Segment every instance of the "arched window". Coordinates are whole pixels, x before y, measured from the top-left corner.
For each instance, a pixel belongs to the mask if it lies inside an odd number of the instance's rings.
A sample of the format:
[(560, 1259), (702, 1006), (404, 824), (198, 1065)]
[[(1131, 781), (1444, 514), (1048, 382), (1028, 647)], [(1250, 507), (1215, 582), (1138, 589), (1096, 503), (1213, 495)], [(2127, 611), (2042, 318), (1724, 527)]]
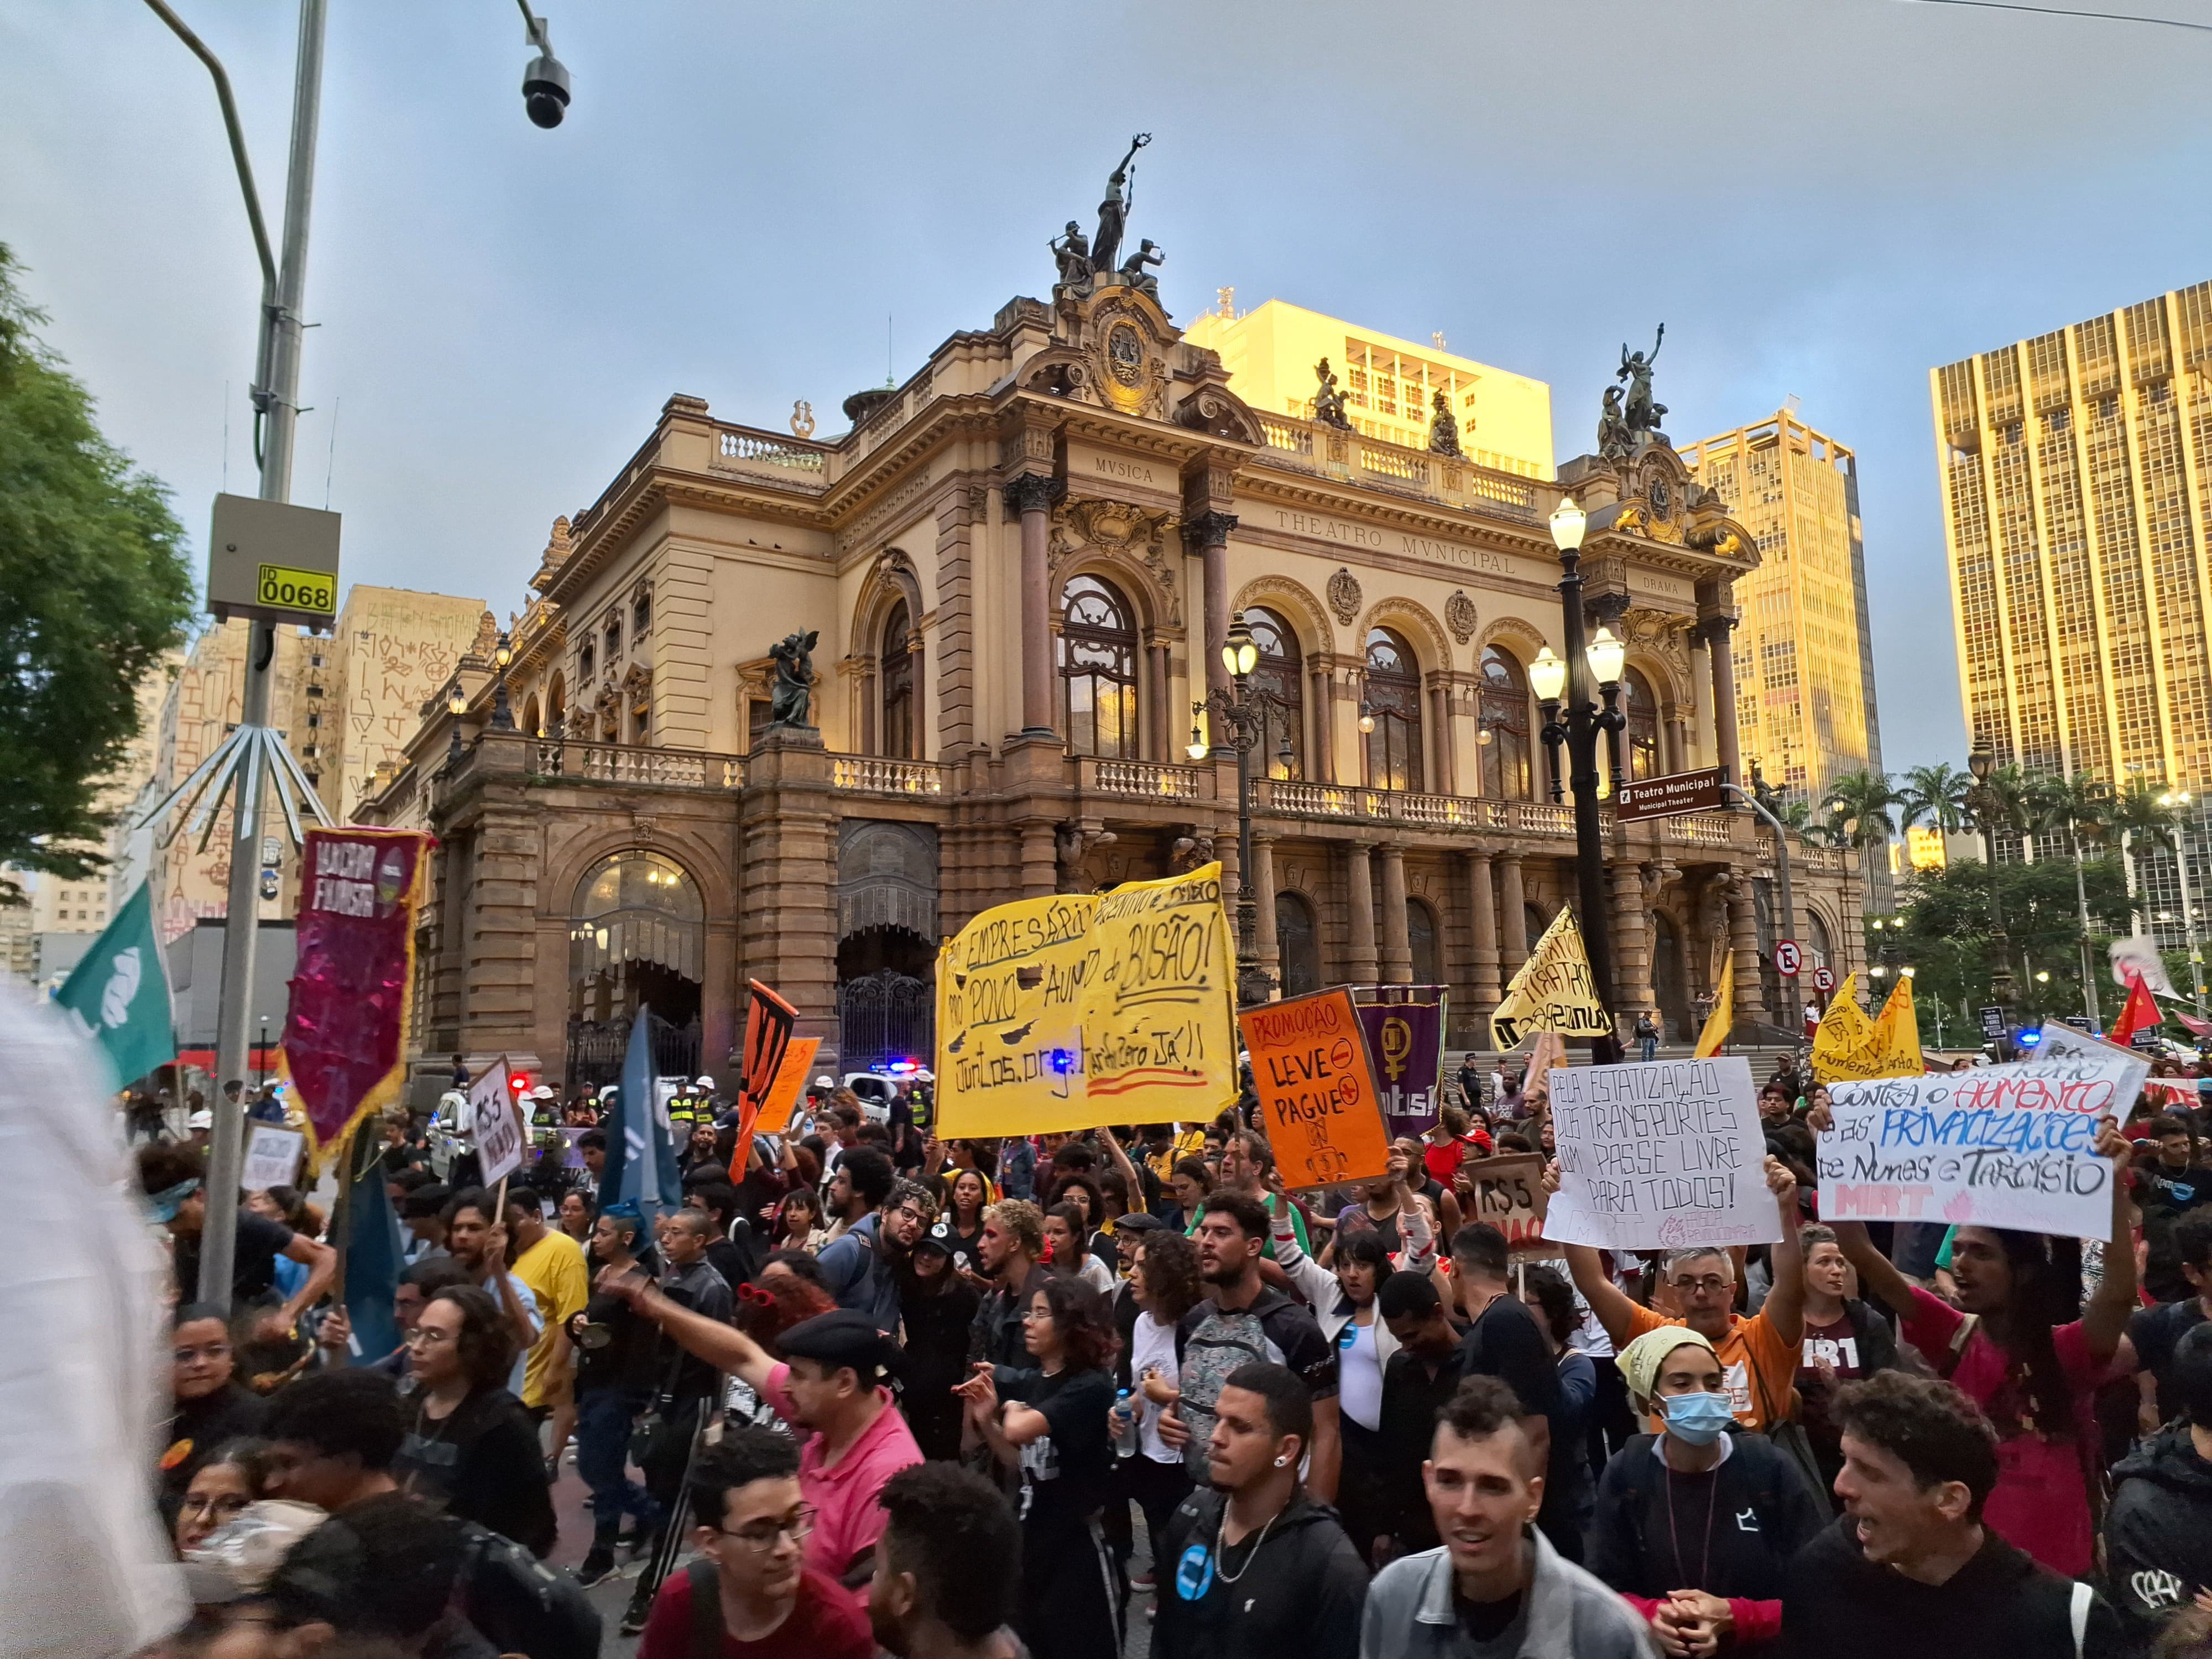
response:
[(522, 729), (526, 736), (541, 736), (544, 734), (538, 695), (533, 691), (526, 701), (523, 712)]
[(1523, 669), (1516, 659), (1495, 647), (1486, 647), (1481, 654), (1478, 738), (1482, 795), (1497, 799), (1528, 799), (1531, 793), (1530, 714), (1528, 687)]
[(1550, 920), (1534, 902), (1523, 902), (1525, 949), (1528, 952), (1533, 954), (1550, 924)]
[(1096, 577), (1079, 574), (1063, 588), (1063, 627), (1058, 648), (1064, 686), (1063, 710), (1070, 749), (1074, 754), (1133, 760), (1139, 754), (1136, 664), (1138, 640), (1128, 605), (1118, 592)]
[(1319, 945), (1313, 907), (1303, 896), (1291, 890), (1279, 890), (1274, 900), (1281, 995), (1287, 998), (1321, 989)]
[(1436, 985), (1443, 983), (1437, 928), (1434, 912), (1422, 901), (1409, 898), (1407, 902), (1407, 925), (1413, 984)]
[(572, 905), (569, 973), (572, 1018), (599, 1023), (631, 1015), (641, 1003), (678, 1022), (697, 1012), (703, 975), (703, 902), (689, 872), (662, 855), (632, 848), (602, 860), (580, 883)]
[(1390, 629), (1376, 628), (1370, 632), (1366, 641), (1364, 719), (1371, 718), (1372, 729), (1365, 734), (1367, 785), (1376, 788), (1417, 791), (1423, 787), (1421, 690), (1417, 659), (1402, 636)]
[(1295, 632), (1280, 615), (1263, 608), (1248, 608), (1243, 614), (1259, 653), (1258, 664), (1251, 678), (1254, 688), (1276, 700), (1263, 705), (1267, 726), (1260, 746), (1267, 777), (1291, 781), (1303, 776), (1303, 659)]
[(1622, 734), (1625, 774), (1632, 781), (1661, 775), (1658, 704), (1648, 678), (1632, 666), (1625, 671), (1621, 691), (1626, 725)]
[(1832, 939), (1827, 927), (1818, 913), (1808, 910), (1806, 915), (1808, 931), (1806, 945), (1810, 967), (1820, 968), (1834, 965)]
[(564, 735), (566, 718), (565, 683), (562, 676), (556, 672), (552, 678), (549, 692), (544, 731), (549, 737), (557, 738)]
[(879, 677), (882, 720), (880, 752), (887, 757), (901, 759), (916, 759), (915, 690), (909, 641), (911, 629), (909, 608), (904, 599), (895, 604), (883, 631), (879, 657)]

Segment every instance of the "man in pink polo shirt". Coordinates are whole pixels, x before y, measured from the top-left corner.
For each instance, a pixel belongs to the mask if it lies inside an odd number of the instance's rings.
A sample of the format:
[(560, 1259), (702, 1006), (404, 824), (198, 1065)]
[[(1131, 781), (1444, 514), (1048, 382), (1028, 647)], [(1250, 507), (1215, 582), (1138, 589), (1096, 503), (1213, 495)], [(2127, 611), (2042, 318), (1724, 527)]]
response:
[(788, 1362), (775, 1360), (745, 1333), (678, 1306), (641, 1273), (610, 1268), (601, 1273), (598, 1289), (623, 1296), (638, 1313), (653, 1320), (688, 1352), (744, 1380), (799, 1434), (801, 1450), (799, 1483), (803, 1497), (817, 1513), (805, 1547), (805, 1565), (855, 1589), (868, 1584), (887, 1516), (877, 1501), (884, 1484), (896, 1471), (924, 1460), (883, 1378), (902, 1361), (900, 1348), (864, 1314), (842, 1309), (799, 1322), (779, 1339)]

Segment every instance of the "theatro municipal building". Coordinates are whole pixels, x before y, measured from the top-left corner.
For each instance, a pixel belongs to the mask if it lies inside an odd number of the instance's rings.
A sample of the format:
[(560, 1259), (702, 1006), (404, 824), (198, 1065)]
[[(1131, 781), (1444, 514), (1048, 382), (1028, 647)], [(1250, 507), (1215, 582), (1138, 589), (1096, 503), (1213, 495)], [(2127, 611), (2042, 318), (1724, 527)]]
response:
[[(1286, 995), (1341, 981), (1446, 985), (1454, 1045), (1486, 1046), (1486, 1012), (1577, 883), (1571, 806), (1559, 803), (1530, 665), (1565, 646), (1551, 513), (1566, 494), (1586, 509), (1584, 612), (1626, 644), (1612, 769), (1632, 780), (1738, 763), (1733, 586), (1760, 557), (1721, 488), (1701, 486), (1659, 428), (1648, 356), (1628, 351), (1598, 414), (1597, 451), (1553, 466), (1548, 390), (1539, 382), (1273, 301), (1240, 315), (1231, 297), (1185, 328), (1159, 302), (1155, 245), (1124, 237), (1126, 161), (1089, 235), (1075, 224), (1052, 243), (1058, 281), (941, 343), (902, 383), (848, 398), (848, 431), (820, 437), (804, 404), (782, 433), (720, 421), (702, 398), (676, 394), (587, 507), (556, 523), (527, 602), (494, 647), (468, 652), (398, 760), (379, 771), (361, 817), (435, 833), (434, 883), (420, 919), (414, 1044), (432, 1091), (453, 1054), (509, 1060), (571, 1087), (613, 1079), (635, 1009), (650, 1007), (663, 1069), (728, 1074), (750, 978), (793, 1001), (833, 1071), (929, 1054), (933, 962), (940, 939), (982, 908), (1018, 896), (1095, 889), (1221, 860), (1235, 891), (1238, 765), (1228, 722), (1194, 708), (1232, 689), (1219, 649), (1240, 612), (1259, 655), (1248, 685), (1265, 721), (1249, 756), (1258, 961)], [(1733, 972), (1739, 1029), (1797, 1024), (1799, 1000), (1772, 971), (1771, 945), (1794, 932), (1812, 967), (1858, 965), (1859, 882), (1841, 853), (1790, 841), (1796, 926), (1783, 929), (1771, 836), (1741, 807), (1623, 822), (1604, 809), (1607, 914), (1621, 1016), (1656, 1009), (1670, 1042), (1691, 1036), (1722, 971)]]

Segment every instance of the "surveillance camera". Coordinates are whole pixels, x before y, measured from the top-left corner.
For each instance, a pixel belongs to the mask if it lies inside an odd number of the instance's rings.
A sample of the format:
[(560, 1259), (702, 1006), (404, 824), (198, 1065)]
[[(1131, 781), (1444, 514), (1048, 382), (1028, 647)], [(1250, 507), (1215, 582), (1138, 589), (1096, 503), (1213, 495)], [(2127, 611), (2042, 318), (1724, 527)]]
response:
[(560, 125), (570, 99), (568, 71), (550, 52), (544, 52), (528, 64), (521, 88), (529, 119), (542, 129), (550, 129)]

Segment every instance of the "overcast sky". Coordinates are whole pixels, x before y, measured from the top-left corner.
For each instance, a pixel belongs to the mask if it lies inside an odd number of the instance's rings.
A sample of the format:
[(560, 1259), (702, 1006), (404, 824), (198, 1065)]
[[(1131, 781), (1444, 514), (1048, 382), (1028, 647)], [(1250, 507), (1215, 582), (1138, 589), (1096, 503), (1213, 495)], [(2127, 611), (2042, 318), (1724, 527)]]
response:
[[(1656, 388), (1679, 442), (1760, 418), (1795, 394), (1802, 417), (1858, 453), (1887, 763), (1961, 759), (1964, 744), (1927, 392), (1928, 368), (2212, 276), (2212, 33), (1893, 0), (1431, 0), (1354, 3), (869, 3), (863, 0), (550, 0), (553, 41), (576, 87), (568, 123), (549, 134), (526, 123), (517, 88), (527, 52), (512, 0), (333, 0), (329, 37), (295, 500), (344, 512), (347, 579), (474, 595), (519, 609), (552, 519), (592, 501), (675, 391), (704, 396), (719, 416), (782, 430), (799, 397), (837, 428), (846, 393), (913, 371), (930, 346), (1052, 279), (1044, 240), (1068, 216), (1089, 217), (1131, 130), (1150, 130), (1131, 228), (1166, 248), (1163, 300), (1187, 321), (1230, 283), (1246, 308), (1274, 295), (1550, 381), (1560, 458), (1584, 451), (1621, 341), (1668, 325)], [(255, 489), (248, 433), (258, 272), (209, 77), (140, 0), (0, 0), (0, 224), (56, 345), (96, 394), (106, 433), (173, 488), (198, 557), (213, 493)], [(280, 217), (297, 12), (283, 0), (175, 0), (233, 75), (273, 234)], [(2127, 9), (2212, 22), (2209, 0), (2131, 0)]]

